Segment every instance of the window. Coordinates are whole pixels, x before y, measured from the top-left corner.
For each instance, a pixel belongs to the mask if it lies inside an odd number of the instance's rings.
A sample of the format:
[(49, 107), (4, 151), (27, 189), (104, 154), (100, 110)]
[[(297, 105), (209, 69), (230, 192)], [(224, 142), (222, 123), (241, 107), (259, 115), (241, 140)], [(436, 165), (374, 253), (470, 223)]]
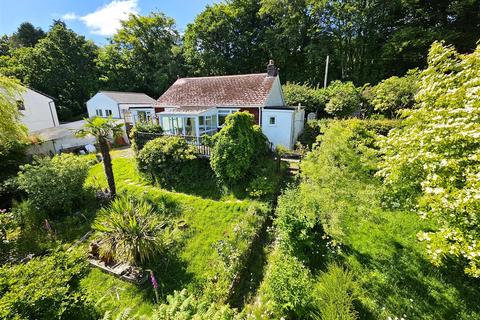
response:
[(218, 127), (222, 127), (224, 125), (226, 117), (230, 114), (231, 114), (238, 111), (238, 109), (218, 109)]
[(270, 126), (274, 126), (276, 123), (276, 117), (269, 117), (269, 124)]
[(106, 109), (105, 112), (106, 116), (111, 116), (112, 114), (112, 110)]
[(25, 106), (23, 101), (21, 100), (17, 100), (16, 102), (18, 110), (25, 110)]
[(96, 115), (100, 117), (103, 117), (103, 110), (101, 109), (96, 109)]

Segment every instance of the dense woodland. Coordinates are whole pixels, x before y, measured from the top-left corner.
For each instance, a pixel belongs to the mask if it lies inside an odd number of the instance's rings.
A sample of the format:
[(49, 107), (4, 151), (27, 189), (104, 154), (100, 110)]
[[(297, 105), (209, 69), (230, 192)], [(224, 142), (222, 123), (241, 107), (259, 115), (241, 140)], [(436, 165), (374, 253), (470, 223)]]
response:
[(49, 30), (43, 31), (27, 22), (22, 24), (14, 34), (2, 36), (0, 40), (0, 73), (17, 78), (27, 84), (56, 98), (61, 120), (76, 119), (85, 113), (84, 102), (99, 89), (143, 92), (157, 99), (178, 76), (215, 75), (264, 72), (267, 61), (273, 58), (279, 68), (282, 82), (292, 82), (314, 86), (323, 84), (326, 56), (330, 56), (328, 80), (352, 81), (355, 86), (360, 87), (367, 83), (374, 84), (391, 76), (402, 76), (410, 69), (425, 67), (428, 50), (433, 41), (441, 39), (463, 53), (472, 52), (480, 34), (480, 2), (476, 0), (450, 1), (397, 0), (389, 1), (376, 0), (332, 1), (296, 0), (230, 0), (206, 7), (186, 29), (182, 37), (175, 25), (175, 21), (161, 13), (152, 13), (146, 16), (131, 16), (110, 40), (108, 45), (100, 47), (72, 31), (63, 21), (54, 21)]

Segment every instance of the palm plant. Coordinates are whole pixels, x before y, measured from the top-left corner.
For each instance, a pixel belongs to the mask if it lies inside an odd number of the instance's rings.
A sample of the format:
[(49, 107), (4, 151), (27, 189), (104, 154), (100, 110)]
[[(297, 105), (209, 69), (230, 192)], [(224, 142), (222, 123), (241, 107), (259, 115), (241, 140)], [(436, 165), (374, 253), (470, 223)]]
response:
[(151, 261), (169, 246), (170, 233), (166, 227), (166, 222), (156, 213), (151, 205), (144, 201), (135, 200), (122, 196), (114, 200), (109, 207), (101, 209), (92, 227), (97, 233), (97, 238), (99, 241), (99, 254), (101, 259), (105, 261), (125, 262), (135, 266), (143, 265), (147, 262)]
[(76, 136), (83, 137), (89, 135), (93, 135), (97, 140), (102, 155), (105, 173), (110, 191), (110, 195), (113, 199), (116, 194), (116, 190), (111, 159), (109, 148), (108, 141), (117, 137), (123, 134), (122, 124), (117, 124), (111, 116), (107, 118), (95, 117), (89, 119), (85, 119), (85, 124), (83, 128), (76, 132)]

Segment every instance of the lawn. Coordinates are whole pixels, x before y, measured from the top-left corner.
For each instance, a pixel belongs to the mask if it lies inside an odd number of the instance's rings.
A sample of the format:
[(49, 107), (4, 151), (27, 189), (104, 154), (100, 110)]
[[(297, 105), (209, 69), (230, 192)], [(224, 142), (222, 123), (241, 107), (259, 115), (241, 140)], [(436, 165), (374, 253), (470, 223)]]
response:
[[(207, 278), (212, 271), (210, 267), (217, 255), (213, 246), (217, 241), (226, 237), (232, 230), (234, 225), (239, 222), (252, 202), (229, 198), (218, 201), (180, 193), (171, 192), (150, 185), (140, 177), (136, 169), (134, 158), (114, 157), (113, 166), (118, 192), (146, 198), (154, 202), (165, 202), (179, 208), (180, 212), (178, 218), (186, 228), (183, 232), (185, 236), (178, 254), (172, 255), (166, 264), (156, 269), (164, 271), (157, 275), (160, 287), (161, 296), (171, 293), (174, 289), (178, 290), (185, 287), (196, 288)], [(89, 275), (82, 281), (82, 285), (88, 294), (98, 305), (101, 310), (121, 310), (127, 307), (132, 308), (132, 314), (148, 317), (152, 311), (154, 296), (149, 283), (140, 288), (119, 280), (93, 268)], [(92, 185), (106, 187), (102, 164), (97, 164), (91, 170), (87, 183)]]

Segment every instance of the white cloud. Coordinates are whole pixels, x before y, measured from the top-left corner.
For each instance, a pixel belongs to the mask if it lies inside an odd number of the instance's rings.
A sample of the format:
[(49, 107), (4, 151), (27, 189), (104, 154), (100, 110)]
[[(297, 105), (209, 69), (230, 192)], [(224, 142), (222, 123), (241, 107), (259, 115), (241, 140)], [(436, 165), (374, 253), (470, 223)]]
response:
[(64, 14), (61, 18), (66, 21), (71, 20), (75, 20), (79, 18), (75, 13), (72, 12)]
[(67, 13), (61, 17), (65, 20), (81, 20), (89, 29), (91, 33), (106, 36), (112, 36), (121, 26), (121, 21), (127, 19), (130, 14), (139, 14), (138, 0), (115, 0), (95, 11), (84, 16), (78, 16), (74, 13)]

